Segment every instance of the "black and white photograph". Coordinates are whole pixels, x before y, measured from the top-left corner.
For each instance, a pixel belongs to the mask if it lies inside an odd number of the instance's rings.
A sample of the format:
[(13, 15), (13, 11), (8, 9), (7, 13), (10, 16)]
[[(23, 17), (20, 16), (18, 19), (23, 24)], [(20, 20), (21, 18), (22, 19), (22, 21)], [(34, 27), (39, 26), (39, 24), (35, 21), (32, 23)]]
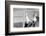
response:
[(39, 9), (35, 8), (13, 8), (13, 23), (14, 27), (24, 27), (22, 28), (29, 27), (39, 27)]
[(12, 1), (13, 2), (10, 1), (5, 3), (7, 4), (5, 5), (6, 7), (5, 11), (6, 9), (6, 18), (5, 16), (6, 20), (6, 25), (5, 23), (6, 29), (6, 34), (22, 34), (33, 33), (31, 34), (36, 33), (44, 33), (44, 18), (43, 20), (44, 16), (44, 3), (40, 3), (30, 2), (20, 2), (14, 1), (16, 2)]

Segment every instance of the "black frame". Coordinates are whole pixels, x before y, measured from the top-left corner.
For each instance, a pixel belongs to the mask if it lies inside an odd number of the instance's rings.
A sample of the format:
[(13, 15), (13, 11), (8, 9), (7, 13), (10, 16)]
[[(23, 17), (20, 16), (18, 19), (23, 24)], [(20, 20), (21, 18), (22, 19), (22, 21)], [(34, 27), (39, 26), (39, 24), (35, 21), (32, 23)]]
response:
[[(34, 34), (41, 33), (45, 33), (45, 3), (37, 2), (29, 2), (17, 1), (5, 1), (5, 35), (14, 35), (25, 34)], [(15, 3), (19, 4), (17, 3), (21, 4), (21, 3), (25, 5), (26, 4), (31, 5), (29, 4), (38, 5), (42, 5), (42, 9), (43, 13), (42, 11), (43, 15), (43, 22), (42, 20), (43, 24), (43, 30), (42, 31), (38, 31), (28, 32), (21, 32), (15, 33), (17, 32), (13, 33), (9, 33), (9, 16), (10, 12), (8, 11), (10, 11), (9, 6), (11, 4), (17, 4)]]

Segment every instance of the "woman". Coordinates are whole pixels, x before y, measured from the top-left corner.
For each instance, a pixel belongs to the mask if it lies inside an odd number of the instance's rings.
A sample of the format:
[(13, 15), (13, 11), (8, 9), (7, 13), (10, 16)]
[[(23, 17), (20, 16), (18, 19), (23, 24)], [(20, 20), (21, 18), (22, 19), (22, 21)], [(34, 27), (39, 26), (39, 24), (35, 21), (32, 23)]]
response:
[(29, 27), (29, 26), (32, 22), (32, 20), (30, 20), (27, 13), (26, 14), (25, 19), (26, 17), (25, 27)]

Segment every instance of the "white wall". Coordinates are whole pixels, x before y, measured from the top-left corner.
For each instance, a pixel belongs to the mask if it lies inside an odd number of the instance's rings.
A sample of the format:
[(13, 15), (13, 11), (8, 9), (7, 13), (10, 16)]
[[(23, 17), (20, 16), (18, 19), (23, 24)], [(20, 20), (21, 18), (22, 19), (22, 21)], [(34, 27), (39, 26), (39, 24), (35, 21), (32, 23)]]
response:
[[(0, 36), (5, 36), (4, 34), (5, 34), (5, 0), (0, 0)], [(28, 34), (28, 35), (24, 35), (24, 36), (46, 36), (46, 33), (45, 34)], [(25, 0), (25, 1), (29, 1), (29, 2), (43, 2), (46, 3), (46, 0)], [(19, 0), (19, 1), (24, 1), (24, 0)], [(18, 36), (23, 36), (23, 35), (18, 35)], [(46, 13), (46, 10), (45, 13)], [(45, 5), (46, 6), (46, 4)], [(46, 9), (46, 7), (45, 8)], [(46, 15), (46, 14), (45, 15)], [(46, 19), (45, 19), (46, 20)], [(46, 26), (46, 25), (45, 26)], [(46, 31), (45, 31), (46, 32)]]

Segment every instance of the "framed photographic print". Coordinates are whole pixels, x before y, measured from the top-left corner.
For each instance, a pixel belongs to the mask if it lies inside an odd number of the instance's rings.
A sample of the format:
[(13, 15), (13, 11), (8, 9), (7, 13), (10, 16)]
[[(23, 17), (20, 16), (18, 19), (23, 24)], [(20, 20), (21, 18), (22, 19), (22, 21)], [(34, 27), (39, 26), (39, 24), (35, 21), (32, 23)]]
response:
[(24, 34), (31, 34), (40, 33), (44, 33), (45, 31), (45, 3), (35, 2), (28, 2), (16, 1), (5, 1), (5, 34), (7, 35), (11, 35)]

